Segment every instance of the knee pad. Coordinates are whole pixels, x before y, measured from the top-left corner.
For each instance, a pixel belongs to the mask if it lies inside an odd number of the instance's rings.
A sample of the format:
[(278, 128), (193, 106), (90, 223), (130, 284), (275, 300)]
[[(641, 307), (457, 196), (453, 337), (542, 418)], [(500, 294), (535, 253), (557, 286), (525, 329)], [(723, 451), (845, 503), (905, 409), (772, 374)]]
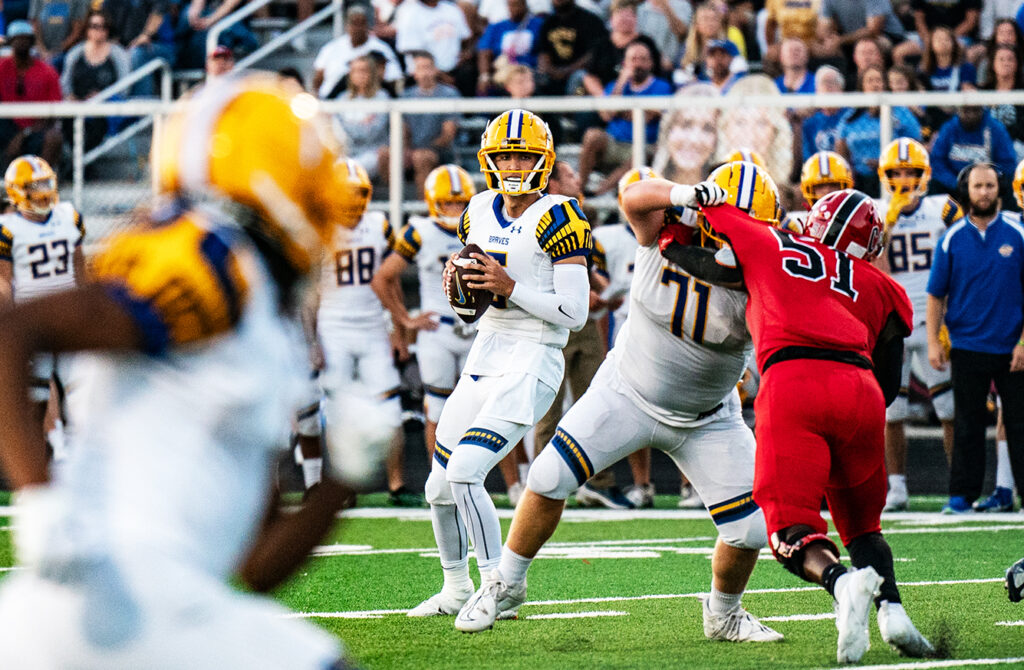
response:
[(751, 549), (758, 550), (764, 547), (768, 542), (766, 524), (763, 512), (759, 509), (745, 517), (722, 525), (718, 527), (719, 537), (729, 546), (742, 549)]
[(495, 458), (497, 454), (481, 448), (476, 448), (471, 447), (458, 447), (453, 451), (446, 468), (447, 480), (452, 483), (477, 484), (483, 485), (487, 475), (496, 463)]
[(575, 475), (555, 449), (546, 447), (536, 458), (530, 467), (527, 478), (527, 487), (535, 493), (549, 499), (564, 500), (579, 488), (580, 484), (577, 480)]
[(318, 401), (299, 410), (296, 415), (296, 430), (298, 434), (307, 437), (316, 437), (321, 435), (322, 431), (320, 408), (319, 399)]
[(427, 420), (436, 425), (439, 421), (448, 396), (442, 396), (432, 393), (428, 390), (424, 395), (424, 412)]
[(804, 525), (790, 526), (772, 534), (770, 540), (771, 549), (775, 557), (788, 570), (802, 579), (807, 580), (803, 567), (804, 553), (811, 545), (820, 543), (832, 550), (837, 558), (840, 554), (838, 547), (823, 533), (818, 533), (808, 526)]
[(435, 463), (427, 479), (425, 486), (425, 501), (431, 505), (454, 505), (455, 503), (451, 488), (448, 482), (444, 468)]

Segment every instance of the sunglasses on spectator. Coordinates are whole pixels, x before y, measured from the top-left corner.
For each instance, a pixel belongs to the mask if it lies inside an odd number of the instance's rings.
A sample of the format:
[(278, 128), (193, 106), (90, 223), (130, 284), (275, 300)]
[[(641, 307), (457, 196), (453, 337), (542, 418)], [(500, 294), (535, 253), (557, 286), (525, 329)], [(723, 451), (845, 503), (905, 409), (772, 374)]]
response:
[(88, 24), (88, 28), (93, 28), (102, 30), (106, 30), (107, 28), (106, 24), (102, 22), (91, 22)]

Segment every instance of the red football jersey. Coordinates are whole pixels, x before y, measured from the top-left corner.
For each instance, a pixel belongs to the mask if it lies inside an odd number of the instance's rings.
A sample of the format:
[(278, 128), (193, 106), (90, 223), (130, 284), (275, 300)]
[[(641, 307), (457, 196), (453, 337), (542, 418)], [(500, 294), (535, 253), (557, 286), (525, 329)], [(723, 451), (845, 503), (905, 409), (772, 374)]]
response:
[(894, 311), (909, 332), (912, 328), (912, 306), (903, 287), (867, 262), (821, 244), (809, 237), (793, 235), (752, 218), (730, 204), (702, 209), (711, 226), (728, 240), (741, 268), (749, 295), (746, 314), (747, 322), (756, 350), (759, 370), (773, 353), (786, 346), (805, 346), (856, 352), (870, 358), (880, 332)]

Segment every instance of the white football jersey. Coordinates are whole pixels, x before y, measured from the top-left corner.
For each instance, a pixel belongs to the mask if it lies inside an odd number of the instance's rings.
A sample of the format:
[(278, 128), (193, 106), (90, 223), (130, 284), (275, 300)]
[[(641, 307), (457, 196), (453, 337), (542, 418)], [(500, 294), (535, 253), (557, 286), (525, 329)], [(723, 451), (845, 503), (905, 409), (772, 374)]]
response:
[(45, 222), (30, 221), (16, 212), (0, 216), (0, 260), (10, 260), (13, 266), (13, 289), (15, 302), (19, 303), (74, 286), (75, 282), (73, 255), (84, 239), (84, 226), (81, 216), (70, 203), (61, 202), (56, 205)]
[[(948, 226), (963, 216), (959, 206), (948, 194), (922, 197), (917, 208), (911, 214), (901, 214), (890, 230), (889, 242), (886, 251), (891, 276), (905, 289), (914, 309), (914, 322), (915, 330), (925, 322), (927, 298), (927, 285), (935, 248)], [(877, 201), (876, 205), (880, 216), (884, 218), (888, 207), (888, 201)]]
[(662, 257), (657, 243), (637, 249), (634, 276), (630, 294), (631, 308), (629, 316), (610, 355), (616, 361), (619, 375), (628, 386), (635, 401), (648, 414), (670, 425), (685, 426), (707, 415), (732, 392), (743, 373), (752, 344), (745, 322), (746, 293), (714, 286), (693, 278), (676, 265)]
[(383, 212), (367, 211), (354, 229), (348, 231), (343, 243), (338, 244), (325, 254), (321, 274), (318, 324), (331, 328), (378, 328), (385, 323), (385, 311), (370, 284), (385, 255), (391, 251), (394, 245), (394, 234), (390, 224)]
[[(554, 293), (554, 262), (572, 257), (589, 255), (592, 249), (590, 225), (575, 199), (557, 195), (543, 195), (515, 220), (506, 219), (501, 193), (486, 191), (474, 196), (462, 216), (458, 229), (459, 239), (466, 244), (475, 243), (502, 265), (512, 279), (544, 293)], [(502, 374), (510, 372), (528, 372), (557, 389), (560, 384), (564, 365), (560, 351), (568, 339), (568, 328), (545, 321), (524, 310), (505, 297), (495, 296), (493, 303), (478, 322), (478, 334), (463, 372), (471, 374)]]
[(603, 296), (606, 300), (618, 297), (624, 298), (622, 305), (613, 314), (616, 324), (621, 324), (627, 317), (629, 310), (629, 291), (633, 278), (636, 252), (638, 245), (633, 230), (626, 222), (608, 225), (603, 225), (593, 229), (595, 253), (595, 268), (608, 279), (609, 285)]
[(445, 295), (442, 276), (446, 261), (452, 253), (458, 253), (463, 246), (455, 230), (449, 230), (427, 217), (413, 216), (396, 240), (395, 252), (402, 256), (407, 262), (416, 264), (418, 272), (421, 310), (434, 312), (438, 314), (454, 318), (454, 313)]

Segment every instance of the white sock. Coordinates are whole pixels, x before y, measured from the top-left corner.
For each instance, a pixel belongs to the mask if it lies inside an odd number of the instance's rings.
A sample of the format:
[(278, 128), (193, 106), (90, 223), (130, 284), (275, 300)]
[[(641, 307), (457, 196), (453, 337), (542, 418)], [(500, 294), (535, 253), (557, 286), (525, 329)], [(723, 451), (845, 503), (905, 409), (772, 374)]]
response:
[(505, 545), (502, 550), (501, 561), (500, 559), (499, 569), (506, 582), (512, 584), (519, 584), (525, 582), (528, 569), (531, 564), (533, 559), (524, 557), (513, 552)]
[(708, 599), (709, 608), (712, 613), (718, 615), (726, 615), (734, 611), (740, 607), (742, 593), (734, 594), (730, 594), (719, 591), (712, 586), (710, 595)]
[(500, 523), (493, 502), (482, 484), (450, 483), (458, 507), (473, 543), (481, 578), (497, 567), (501, 558), (501, 532)]
[(468, 541), (465, 528), (455, 505), (431, 505), (432, 524), (437, 545), (439, 550), (441, 566), (444, 574), (444, 589), (450, 591), (459, 591), (474, 590), (469, 574), (468, 563)]
[(301, 465), (305, 489), (307, 489), (321, 481), (323, 460), (320, 458), (303, 458)]
[(1010, 462), (1008, 450), (1008, 444), (1006, 440), (998, 440), (996, 445), (997, 449), (996, 486), (1010, 489), (1012, 491), (1014, 487), (1014, 479)]
[(64, 424), (60, 418), (56, 418), (54, 426), (47, 434), (47, 441), (53, 450), (53, 457), (54, 461), (59, 462), (63, 461), (67, 455)]
[(907, 496), (906, 474), (890, 474), (888, 477), (889, 491), (905, 497)]

